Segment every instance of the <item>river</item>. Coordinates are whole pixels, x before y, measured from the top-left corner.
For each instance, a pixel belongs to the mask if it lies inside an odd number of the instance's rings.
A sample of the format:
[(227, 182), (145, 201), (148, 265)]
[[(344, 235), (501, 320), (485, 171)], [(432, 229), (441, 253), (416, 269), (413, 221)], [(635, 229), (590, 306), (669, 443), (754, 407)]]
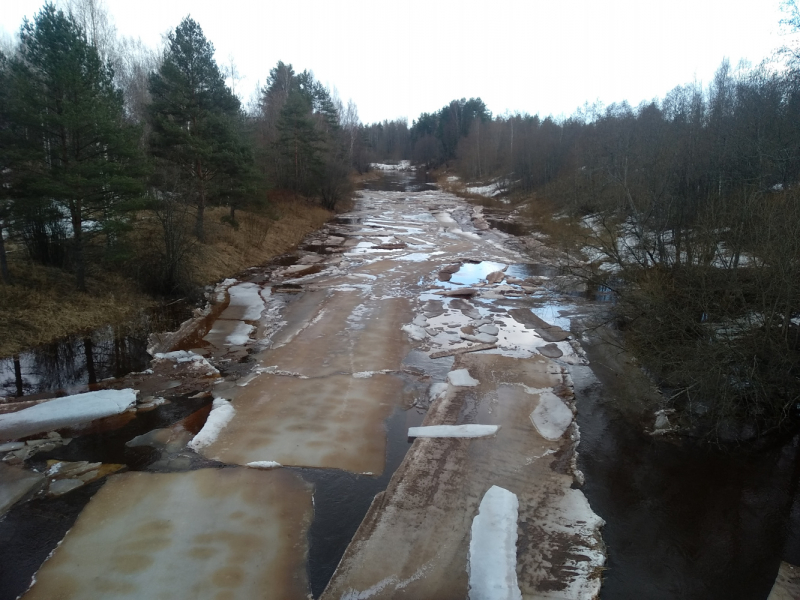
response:
[[(549, 324), (576, 333), (589, 361), (559, 343), (559, 364), (572, 378), (580, 439), (576, 461), (586, 480), (581, 489), (592, 511), (604, 520), (605, 563), (600, 598), (767, 598), (780, 562), (800, 563), (800, 522), (798, 438), (773, 438), (754, 447), (720, 448), (692, 440), (647, 435), (653, 416), (642, 408), (641, 398), (653, 391), (639, 371), (590, 332), (587, 325), (608, 298), (606, 292), (568, 294), (554, 284), (562, 275), (558, 264), (517, 255), (513, 236), (527, 233), (517, 224), (503, 224), (502, 209), (495, 206), (493, 224), (505, 233), (475, 232), (467, 203), (435, 192), (423, 173), (388, 172), (367, 183), (359, 206), (293, 252), (221, 291), (228, 313), (212, 313), (208, 329), (179, 348), (198, 352), (221, 370), (220, 380), (183, 379), (164, 366), (158, 385), (139, 373), (147, 367), (146, 340), (153, 325), (123, 331), (106, 328), (23, 355), (20, 361), (24, 393), (79, 392), (108, 377), (170, 400), (120, 426), (75, 436), (70, 444), (32, 457), (26, 464), (45, 471), (49, 461), (88, 461), (125, 466), (115, 489), (134, 484), (146, 495), (153, 475), (164, 477), (162, 496), (175, 484), (206, 489), (220, 482), (200, 480), (212, 466), (246, 490), (264, 480), (284, 492), (288, 505), (267, 496), (262, 500), (302, 533), (270, 577), (277, 594), (302, 597), (304, 584), (315, 598), (349, 588), (374, 598), (416, 589), (420, 598), (440, 584), (457, 591), (467, 584), (465, 566), (438, 568), (433, 556), (405, 556), (401, 544), (420, 544), (413, 526), (392, 530), (417, 518), (398, 491), (405, 481), (423, 485), (414, 467), (432, 447), (408, 437), (407, 430), (430, 418), (429, 384), (445, 382), (450, 370), (463, 365), (483, 383), (503, 372), (495, 386), (454, 397), (464, 404), (452, 414), (457, 424), (502, 419), (511, 434), (515, 420), (496, 413), (498, 397), (518, 403), (511, 359), (485, 352), (434, 360), (400, 335), (400, 325), (425, 316), (429, 345), (452, 334), (451, 323), (434, 332), (442, 297), (431, 293), (477, 285), (498, 268), (513, 280), (539, 282), (534, 295), (450, 300), (452, 323), (487, 317), (501, 328), (500, 343), (531, 360), (525, 327), (509, 316), (521, 306)], [(41, 497), (16, 505), (0, 521), (0, 600), (16, 598), (69, 529), (75, 549), (92, 536), (92, 520), (109, 518), (105, 492), (96, 503), (89, 500), (106, 486), (101, 478), (60, 497)], [(452, 446), (449, 453), (464, 459), (441, 459), (437, 467), (454, 474), (469, 463), (478, 480), (462, 474), (461, 492), (446, 501), (473, 512), (494, 470), (527, 468), (551, 451), (567, 455), (575, 449), (545, 445), (521, 467), (482, 441)], [(228, 399), (244, 421), (229, 423), (231, 437), (194, 452), (155, 445), (132, 447), (127, 442), (152, 432), (180, 426), (196, 435), (210, 410), (212, 395)], [(277, 389), (294, 398), (304, 398), (309, 385), (314, 397), (347, 397), (353, 408), (347, 417), (316, 411), (313, 419), (278, 401)], [(252, 431), (259, 414), (247, 414), (250, 399), (272, 394), (276, 417), (306, 439), (303, 448), (289, 447), (267, 421)], [(520, 575), (520, 585), (536, 589), (586, 590), (587, 572), (574, 578), (540, 573), (533, 580)], [(260, 321), (248, 320), (230, 304), (237, 288), (244, 294), (260, 289), (265, 309)], [(247, 561), (231, 550), (230, 566), (219, 570), (213, 586), (247, 578)], [(569, 485), (572, 475), (559, 459), (536, 475)], [(342, 262), (333, 261), (325, 244), (338, 237), (354, 240)], [(460, 268), (434, 285), (426, 279), (432, 268), (459, 259)], [(3, 366), (6, 393), (14, 396), (21, 384), (10, 361)], [(290, 466), (265, 472), (233, 466), (267, 459)], [(537, 492), (512, 478), (502, 480), (522, 498)], [(519, 557), (537, 557), (523, 526)], [(452, 541), (452, 557), (463, 557), (465, 539), (462, 532)], [(436, 542), (436, 527), (453, 528), (443, 515), (426, 531)], [(59, 566), (64, 550), (49, 567), (79, 575), (74, 566)], [(443, 536), (432, 548), (439, 553), (451, 547)], [(413, 578), (386, 579), (394, 567)], [(353, 419), (362, 424), (352, 450)], [(198, 584), (181, 575), (179, 590)], [(247, 444), (235, 449), (233, 439), (247, 436)], [(249, 514), (246, 502), (230, 514)], [(245, 330), (245, 344), (229, 342)], [(65, 580), (45, 572), (45, 583)], [(293, 564), (288, 559), (301, 547), (306, 548)], [(131, 536), (122, 523), (114, 535)], [(446, 494), (448, 490), (433, 486), (429, 494)], [(382, 521), (387, 510), (396, 511), (392, 521)], [(403, 199), (413, 213), (403, 217)], [(213, 552), (208, 545), (191, 552)]]

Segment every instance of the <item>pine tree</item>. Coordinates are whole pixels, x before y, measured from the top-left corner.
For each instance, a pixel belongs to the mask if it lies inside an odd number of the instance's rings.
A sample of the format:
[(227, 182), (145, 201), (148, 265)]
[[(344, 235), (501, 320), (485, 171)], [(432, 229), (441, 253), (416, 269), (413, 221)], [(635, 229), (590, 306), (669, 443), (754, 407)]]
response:
[(13, 181), (14, 211), (69, 215), (71, 258), (75, 270), (77, 287), (85, 291), (87, 238), (95, 232), (113, 229), (121, 208), (126, 200), (140, 193), (141, 164), (136, 147), (136, 131), (124, 121), (122, 95), (114, 86), (112, 68), (103, 62), (73, 18), (47, 3), (31, 22), (26, 20), (21, 28), (19, 53), (10, 60), (7, 108), (11, 126), (4, 132), (9, 148), (9, 167)]
[(195, 234), (201, 241), (204, 237), (204, 211), (208, 202), (236, 186), (236, 180), (247, 171), (252, 160), (248, 149), (243, 142), (237, 122), (241, 117), (239, 100), (226, 85), (214, 57), (214, 47), (205, 37), (198, 23), (187, 16), (168, 37), (169, 44), (165, 58), (159, 71), (151, 75), (149, 85), (152, 101), (149, 112), (152, 131), (150, 148), (157, 158), (176, 168), (185, 185), (185, 193), (194, 199), (196, 210)]

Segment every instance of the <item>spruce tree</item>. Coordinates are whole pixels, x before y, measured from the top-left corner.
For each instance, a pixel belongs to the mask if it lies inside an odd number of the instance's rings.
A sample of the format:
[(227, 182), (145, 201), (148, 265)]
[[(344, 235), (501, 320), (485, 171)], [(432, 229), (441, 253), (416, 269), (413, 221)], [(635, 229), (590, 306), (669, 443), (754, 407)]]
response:
[(71, 233), (70, 245), (77, 286), (81, 291), (86, 289), (86, 257), (87, 237), (107, 227), (112, 228), (125, 201), (141, 192), (141, 165), (137, 151), (135, 130), (124, 121), (122, 94), (114, 88), (112, 68), (103, 62), (74, 19), (47, 3), (30, 23), (26, 19), (21, 28), (19, 53), (9, 61), (6, 104), (9, 126), (4, 132), (14, 209), (23, 219), (25, 214), (61, 214), (69, 217)]
[(246, 173), (252, 160), (249, 151), (243, 142), (237, 122), (241, 117), (239, 100), (226, 85), (214, 57), (214, 47), (205, 37), (200, 26), (187, 16), (168, 37), (169, 43), (165, 58), (159, 71), (150, 76), (149, 87), (152, 98), (149, 113), (152, 130), (150, 145), (152, 153), (167, 165), (174, 167), (184, 185), (184, 193), (195, 202), (196, 210), (195, 234), (201, 241), (204, 237), (204, 211), (208, 202), (237, 187), (237, 180)]

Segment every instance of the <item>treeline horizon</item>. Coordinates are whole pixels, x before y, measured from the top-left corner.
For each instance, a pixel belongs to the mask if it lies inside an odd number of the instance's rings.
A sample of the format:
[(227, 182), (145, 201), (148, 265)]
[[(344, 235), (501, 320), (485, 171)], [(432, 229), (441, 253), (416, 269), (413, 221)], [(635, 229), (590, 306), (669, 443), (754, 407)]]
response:
[[(562, 120), (526, 115), (492, 116), (479, 98), (455, 100), (435, 113), (424, 113), (409, 126), (402, 120), (367, 126), (373, 145), (395, 160), (402, 156), (431, 168), (444, 167), (467, 181), (493, 186), (496, 192), (515, 198), (517, 206), (545, 205), (556, 218), (549, 228), (564, 237), (551, 237), (555, 243), (578, 240), (582, 249), (564, 247), (575, 258), (573, 270), (592, 286), (612, 290), (616, 303), (608, 309), (611, 320), (636, 356), (665, 392), (664, 408), (679, 408), (683, 423), (711, 422), (715, 433), (726, 438), (747, 438), (797, 420), (800, 405), (800, 48), (782, 48), (767, 62), (735, 69), (724, 59), (709, 86), (695, 82), (675, 87), (663, 97), (633, 107), (626, 103), (590, 107)], [(790, 25), (800, 31), (800, 14), (794, 4)], [(546, 211), (532, 211), (537, 219)], [(582, 251), (591, 259), (586, 267)]]

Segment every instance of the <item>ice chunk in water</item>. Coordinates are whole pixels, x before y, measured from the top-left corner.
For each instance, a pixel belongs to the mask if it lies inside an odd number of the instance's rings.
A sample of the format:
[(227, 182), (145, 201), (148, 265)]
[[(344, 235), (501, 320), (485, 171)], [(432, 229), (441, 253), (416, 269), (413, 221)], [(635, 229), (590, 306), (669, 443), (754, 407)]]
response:
[(472, 438), (487, 437), (495, 435), (500, 426), (494, 425), (467, 424), (463, 425), (442, 425), (430, 426), (410, 427), (408, 431), (408, 437), (443, 438)]
[(205, 424), (199, 433), (189, 442), (188, 446), (196, 451), (214, 442), (222, 430), (231, 420), (235, 413), (233, 407), (229, 401), (217, 398), (213, 402), (213, 407), (209, 415)]
[(540, 393), (539, 403), (534, 411), (531, 413), (530, 418), (537, 431), (546, 439), (552, 441), (560, 439), (572, 421), (574, 415), (568, 406), (557, 396), (553, 393), (545, 390)]
[(451, 385), (459, 387), (474, 387), (480, 385), (479, 381), (471, 377), (467, 369), (459, 369), (448, 372), (447, 378)]
[(468, 567), (470, 600), (521, 600), (522, 596), (518, 584), (516, 572), (516, 548), (517, 536), (518, 500), (515, 494), (503, 488), (492, 486), (485, 494), (480, 504), (478, 515), (474, 517), (471, 530)]

